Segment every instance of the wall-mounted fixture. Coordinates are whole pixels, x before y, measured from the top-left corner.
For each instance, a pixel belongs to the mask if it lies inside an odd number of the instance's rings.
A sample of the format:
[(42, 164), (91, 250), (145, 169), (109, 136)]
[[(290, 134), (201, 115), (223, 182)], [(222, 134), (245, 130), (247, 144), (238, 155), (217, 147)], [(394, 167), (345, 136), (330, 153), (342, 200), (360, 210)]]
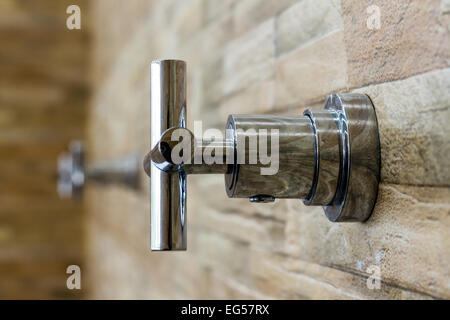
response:
[(92, 181), (105, 184), (114, 183), (118, 183), (129, 187), (135, 189), (139, 188), (139, 156), (135, 154), (131, 154), (124, 157), (100, 162), (91, 166), (85, 166), (85, 150), (82, 143), (78, 141), (72, 141), (69, 147), (69, 152), (65, 152), (60, 155), (58, 159), (58, 178), (57, 189), (58, 193), (61, 198), (73, 198), (77, 199), (82, 196), (84, 185), (88, 182)]
[[(196, 139), (186, 127), (186, 62), (175, 60), (152, 61), (151, 68), (151, 150), (144, 160), (144, 169), (151, 178), (151, 250), (186, 250), (186, 174), (209, 174), (220, 173), (225, 175), (225, 188), (229, 197), (249, 198), (251, 202), (271, 202), (278, 198), (294, 198), (303, 199), (304, 204), (322, 206), (328, 219), (335, 222), (364, 221), (369, 218), (375, 204), (380, 176), (380, 148), (376, 115), (369, 96), (361, 94), (332, 94), (326, 102), (324, 110), (306, 110), (303, 115), (293, 116), (269, 115), (229, 115), (226, 127), (231, 134), (222, 141)], [(278, 130), (278, 149), (272, 148), (268, 152), (278, 152), (277, 173), (263, 176), (260, 171), (268, 164), (239, 162), (236, 155), (243, 154), (248, 158), (256, 151), (255, 146), (240, 143), (254, 133), (260, 140), (260, 132), (267, 132), (273, 129)], [(191, 157), (183, 157), (182, 163), (174, 161), (172, 152), (178, 143), (173, 135), (176, 130), (177, 136), (192, 137), (190, 155), (221, 151), (224, 160), (222, 164), (194, 163)], [(226, 157), (229, 153), (233, 155), (232, 163)]]

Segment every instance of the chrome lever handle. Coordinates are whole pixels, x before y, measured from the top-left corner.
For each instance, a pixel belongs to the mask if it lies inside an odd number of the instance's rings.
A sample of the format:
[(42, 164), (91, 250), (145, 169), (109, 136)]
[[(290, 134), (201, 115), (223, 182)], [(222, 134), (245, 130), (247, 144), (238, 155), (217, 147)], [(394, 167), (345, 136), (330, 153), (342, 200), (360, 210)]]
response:
[[(186, 250), (186, 175), (181, 172), (167, 173), (152, 165), (150, 169), (151, 181), (151, 250)], [(186, 62), (175, 60), (161, 60), (151, 62), (151, 150), (157, 145), (161, 136), (168, 128), (186, 126)], [(147, 156), (146, 166), (150, 166), (150, 160)]]

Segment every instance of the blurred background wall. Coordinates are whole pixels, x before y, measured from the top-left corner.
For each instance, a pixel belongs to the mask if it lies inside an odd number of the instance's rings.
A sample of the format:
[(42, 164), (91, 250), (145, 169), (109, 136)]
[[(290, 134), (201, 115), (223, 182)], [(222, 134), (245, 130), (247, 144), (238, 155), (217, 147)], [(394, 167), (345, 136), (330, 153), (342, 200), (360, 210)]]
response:
[[(66, 26), (66, 8), (72, 1), (34, 0), (0, 0), (0, 298), (61, 298), (82, 296), (81, 292), (69, 291), (66, 286), (66, 267), (72, 264), (83, 265), (82, 203), (68, 200), (60, 200), (56, 192), (57, 167), (56, 162), (59, 153), (66, 149), (71, 139), (82, 139), (84, 134), (89, 88), (88, 82), (89, 40), (86, 23), (83, 31), (69, 31)], [(77, 1), (80, 5), (85, 6), (86, 1)]]
[[(449, 0), (376, 0), (184, 0), (0, 1), (0, 297), (81, 298), (216, 298), (367, 299), (450, 298), (450, 148), (449, 141), (450, 62)], [(304, 206), (300, 200), (279, 200), (272, 204), (251, 204), (245, 199), (227, 199), (222, 176), (189, 176), (188, 181), (188, 252), (149, 252), (149, 180), (141, 170), (140, 190), (132, 190), (116, 185), (89, 185), (82, 201), (59, 200), (56, 194), (56, 158), (72, 138), (85, 138), (89, 164), (138, 152), (143, 157), (149, 150), (150, 98), (149, 83), (151, 59), (185, 59), (188, 67), (188, 127), (196, 120), (202, 120), (204, 129), (211, 127), (223, 129), (228, 113), (300, 114), (306, 107), (321, 108), (331, 92), (361, 92), (369, 94), (374, 102), (379, 123), (382, 152), (382, 178), (377, 205), (371, 219), (365, 223), (334, 224), (328, 221), (320, 208)], [(70, 263), (82, 266), (82, 291), (67, 290), (65, 269)], [(75, 3), (81, 7), (82, 29), (69, 31), (65, 24), (67, 5)], [(380, 268), (382, 281), (380, 290), (370, 290), (366, 283), (372, 267)], [(380, 30), (366, 27), (371, 4), (380, 8)]]

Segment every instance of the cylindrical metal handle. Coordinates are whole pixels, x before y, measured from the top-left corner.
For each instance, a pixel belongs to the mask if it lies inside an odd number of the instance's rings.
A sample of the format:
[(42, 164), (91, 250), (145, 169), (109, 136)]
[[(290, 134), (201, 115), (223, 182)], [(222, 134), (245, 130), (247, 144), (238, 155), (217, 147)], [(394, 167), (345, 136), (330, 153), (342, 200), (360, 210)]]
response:
[[(151, 250), (186, 250), (186, 176), (183, 172), (167, 173), (160, 170), (155, 166), (151, 166)], [(157, 144), (163, 132), (172, 127), (186, 127), (186, 63), (178, 60), (161, 60), (151, 62), (151, 150)]]

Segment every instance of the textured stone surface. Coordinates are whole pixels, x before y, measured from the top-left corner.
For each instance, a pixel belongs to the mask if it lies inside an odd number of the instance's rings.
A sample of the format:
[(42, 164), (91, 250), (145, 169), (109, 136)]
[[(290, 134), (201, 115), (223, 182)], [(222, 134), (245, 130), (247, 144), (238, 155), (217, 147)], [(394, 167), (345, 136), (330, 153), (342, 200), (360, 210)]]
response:
[(224, 13), (226, 13), (230, 11), (231, 7), (235, 4), (236, 0), (207, 0), (209, 1), (204, 1), (205, 8), (204, 9), (204, 19), (206, 23), (213, 21), (219, 17)]
[(392, 1), (386, 0), (377, 2), (380, 12), (381, 28), (372, 30), (367, 27), (367, 21), (369, 14), (365, 11), (374, 2), (367, 0), (342, 0), (342, 7), (344, 19), (344, 37), (348, 58), (348, 66), (349, 86), (354, 87), (359, 87), (367, 84), (384, 82), (403, 78), (427, 71), (445, 67), (449, 65), (450, 53), (450, 34), (446, 25), (441, 25), (439, 18), (440, 0), (426, 0), (420, 1), (408, 0)]
[(280, 109), (296, 105), (304, 106), (310, 103), (322, 100), (331, 92), (345, 90), (347, 77), (346, 68), (346, 58), (342, 31), (336, 31), (320, 39), (307, 45), (301, 47), (280, 58), (276, 64), (276, 107)]
[(450, 116), (450, 68), (441, 70), (419, 75), (403, 80), (371, 86), (357, 90), (370, 96), (375, 106), (379, 125), (382, 154), (382, 180), (389, 183), (419, 185), (441, 186), (450, 187), (450, 146), (449, 142), (450, 130), (448, 123)]
[(223, 100), (219, 105), (220, 115), (220, 123), (225, 124), (229, 114), (237, 114), (242, 113), (242, 106), (246, 106), (246, 113), (266, 113), (273, 110), (275, 101), (275, 82), (272, 78), (265, 81), (259, 82)]
[(450, 271), (448, 267), (450, 257), (444, 253), (448, 251), (450, 233), (448, 233), (450, 205), (450, 189), (386, 185), (380, 185), (378, 201), (373, 214), (367, 223), (345, 224), (333, 224), (326, 220), (320, 208), (294, 210), (289, 210), (286, 231), (286, 254), (322, 265), (351, 271), (358, 274), (365, 274), (368, 267), (372, 265), (380, 267), (383, 281), (391, 285), (410, 289), (437, 297), (449, 297), (450, 289), (447, 282), (441, 279), (447, 279)]
[(237, 34), (241, 34), (257, 26), (266, 20), (275, 16), (291, 5), (297, 2), (299, 0), (279, 0), (275, 1), (271, 0), (246, 0), (242, 1), (237, 1), (233, 13), (233, 18), (235, 31)]
[(269, 78), (273, 75), (275, 58), (274, 33), (274, 19), (270, 19), (253, 29), (251, 31), (227, 45), (223, 65), (223, 80), (224, 94), (226, 95), (250, 85), (255, 82)]
[(450, 1), (448, 0), (441, 0), (441, 12), (442, 14), (446, 14), (450, 13)]
[(343, 24), (341, 13), (341, 9), (340, 0), (324, 0), (322, 1), (308, 0), (298, 2), (290, 7), (279, 15), (276, 26), (277, 30), (277, 54), (281, 55), (297, 47), (313, 41), (330, 33), (337, 30), (342, 30)]

